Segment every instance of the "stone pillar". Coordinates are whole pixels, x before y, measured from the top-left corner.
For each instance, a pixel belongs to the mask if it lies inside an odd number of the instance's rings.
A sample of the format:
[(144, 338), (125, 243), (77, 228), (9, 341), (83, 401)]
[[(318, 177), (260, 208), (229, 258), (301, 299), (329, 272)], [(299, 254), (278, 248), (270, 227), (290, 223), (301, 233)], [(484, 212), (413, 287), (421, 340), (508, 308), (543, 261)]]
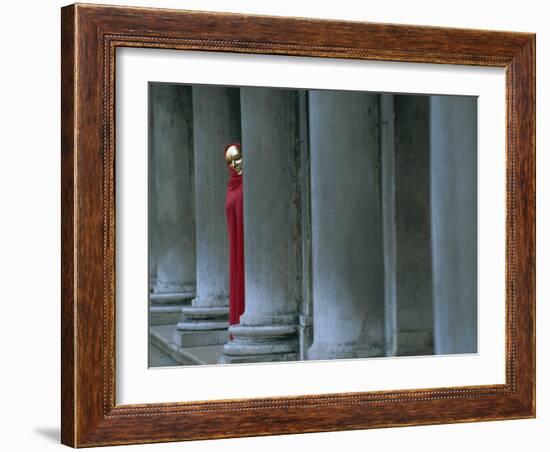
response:
[(395, 127), (394, 94), (380, 94), (380, 113), (381, 133), (380, 140), (381, 146), (382, 212), (383, 231), (384, 263), (385, 319), (385, 330), (386, 356), (395, 356), (397, 352), (397, 317), (396, 260), (395, 193)]
[(431, 144), (431, 178), (433, 258), (433, 284), (435, 327), (435, 350), (436, 354), (477, 353), (477, 101), (475, 97), (457, 96), (432, 96), (430, 100), (431, 112), (430, 130)]
[(158, 224), (157, 205), (158, 201), (155, 165), (154, 140), (154, 134), (152, 130), (154, 126), (154, 120), (152, 107), (153, 103), (154, 84), (149, 84), (148, 87), (149, 117), (148, 117), (150, 133), (148, 135), (148, 264), (149, 286), (149, 293), (154, 292), (157, 281), (157, 264), (158, 242)]
[(396, 297), (397, 355), (433, 355), (433, 321), (430, 198), (430, 97), (425, 95), (394, 95), (395, 130), (394, 159), (395, 171), (395, 283)]
[(297, 184), (297, 160), (299, 151), (298, 110), (298, 97), (296, 91), (280, 89), (241, 88), (244, 208), (245, 286), (245, 311), (240, 319), (240, 324), (230, 326), (229, 331), (235, 338), (226, 344), (219, 362), (249, 362), (295, 360), (298, 356), (297, 324), (301, 291), (301, 269), (299, 265), (300, 239), (299, 198)]
[(156, 245), (157, 275), (154, 293), (150, 295), (151, 312), (159, 309), (165, 314), (174, 311), (179, 315), (182, 303), (194, 297), (195, 289), (195, 234), (193, 188), (192, 98), (190, 87), (156, 83), (150, 85), (150, 112), (152, 120), (151, 134), (151, 150), (154, 161), (157, 223)]
[(352, 358), (384, 355), (384, 281), (381, 195), (380, 191), (379, 96), (365, 93), (336, 91), (309, 91), (309, 102), (311, 165), (312, 274), (314, 338), (308, 355), (310, 359)]
[(300, 136), (299, 143), (300, 154), (299, 175), (299, 187), (301, 202), (301, 260), (302, 291), (299, 320), (299, 342), (300, 360), (308, 360), (307, 352), (313, 341), (313, 306), (311, 280), (311, 207), (310, 196), (311, 192), (310, 181), (309, 121), (308, 114), (308, 91), (304, 90), (298, 92), (299, 100), (299, 132)]
[(228, 245), (225, 214), (225, 201), (229, 171), (224, 159), (224, 151), (226, 144), (241, 141), (240, 118), (240, 104), (239, 89), (209, 86), (194, 86), (193, 92), (195, 199), (197, 292), (191, 306), (182, 308), (182, 317), (177, 327), (180, 346), (222, 344), (227, 341), (228, 315)]

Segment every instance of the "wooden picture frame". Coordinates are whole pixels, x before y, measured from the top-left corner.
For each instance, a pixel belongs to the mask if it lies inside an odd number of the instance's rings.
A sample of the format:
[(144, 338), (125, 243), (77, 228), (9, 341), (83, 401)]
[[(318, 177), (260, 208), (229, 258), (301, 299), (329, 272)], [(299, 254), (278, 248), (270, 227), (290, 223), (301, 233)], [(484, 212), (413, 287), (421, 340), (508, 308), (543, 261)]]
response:
[[(76, 447), (188, 440), (492, 420), (530, 418), (535, 416), (535, 34), (246, 15), (77, 4), (62, 8), (61, 36), (62, 40), (62, 321), (61, 369), (62, 401), (62, 443)], [(502, 67), (506, 70), (506, 273), (506, 384), (496, 385), (314, 395), (119, 406), (115, 402), (115, 122), (114, 90), (117, 47), (138, 47), (375, 60)]]

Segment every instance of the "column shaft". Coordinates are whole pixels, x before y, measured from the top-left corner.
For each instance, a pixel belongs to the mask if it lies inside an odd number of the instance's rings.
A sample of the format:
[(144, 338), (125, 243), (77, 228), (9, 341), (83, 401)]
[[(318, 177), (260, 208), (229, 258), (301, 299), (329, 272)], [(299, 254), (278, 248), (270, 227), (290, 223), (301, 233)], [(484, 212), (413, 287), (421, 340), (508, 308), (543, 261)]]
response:
[[(156, 257), (156, 282), (150, 300), (152, 314), (158, 313), (163, 319), (160, 324), (168, 320), (176, 322), (182, 305), (194, 297), (195, 287), (195, 237), (193, 189), (193, 153), (191, 88), (184, 86), (152, 83), (150, 87), (150, 148), (152, 164), (151, 170), (156, 174), (151, 178), (155, 184), (152, 211), (156, 213), (156, 221), (151, 221), (150, 225), (157, 230), (150, 230), (151, 244), (155, 249), (150, 250), (151, 255)], [(152, 323), (157, 323), (153, 318)]]
[(184, 307), (178, 327), (181, 345), (207, 345), (225, 343), (227, 339), (228, 315), (228, 245), (224, 207), (229, 170), (225, 162), (224, 149), (228, 143), (240, 142), (240, 104), (239, 89), (210, 86), (194, 86), (193, 92), (195, 201), (197, 294), (190, 307)]
[(433, 353), (433, 321), (430, 199), (430, 136), (429, 129), (430, 119), (429, 96), (419, 95), (394, 95), (395, 128), (395, 254), (395, 281), (396, 299), (397, 355), (417, 355)]
[(292, 360), (297, 358), (297, 326), (299, 303), (301, 295), (301, 270), (299, 262), (300, 247), (299, 194), (297, 183), (298, 141), (298, 101), (297, 92), (288, 90), (257, 88), (241, 88), (243, 162), (245, 275), (245, 310), (238, 325), (230, 326), (229, 331), (235, 337), (225, 347), (221, 362), (246, 362)]
[(157, 282), (157, 268), (158, 262), (157, 258), (158, 248), (158, 219), (157, 208), (158, 198), (155, 165), (154, 140), (154, 134), (153, 130), (154, 124), (154, 110), (150, 108), (153, 104), (154, 84), (149, 84), (148, 88), (149, 110), (149, 115), (148, 119), (149, 125), (148, 144), (148, 263), (149, 285), (149, 292), (154, 292)]
[(379, 96), (365, 93), (328, 91), (310, 91), (309, 96), (311, 167), (312, 272), (314, 340), (309, 352), (309, 359), (322, 359), (379, 356), (384, 354), (384, 286), (379, 157)]
[(435, 326), (435, 350), (438, 354), (461, 353), (475, 353), (477, 349), (477, 103), (475, 98), (459, 96), (431, 96), (431, 177), (433, 256), (433, 283)]
[(301, 203), (301, 260), (302, 292), (299, 321), (299, 340), (300, 360), (308, 360), (307, 352), (313, 341), (313, 306), (311, 280), (311, 203), (310, 199), (311, 191), (309, 137), (308, 92), (305, 90), (298, 93), (299, 99), (299, 132), (300, 136), (299, 143), (300, 154), (299, 177), (299, 187)]
[(396, 266), (396, 253), (395, 184), (395, 125), (394, 94), (380, 94), (381, 147), (382, 211), (384, 254), (385, 326), (386, 356), (393, 356), (397, 355), (397, 311)]

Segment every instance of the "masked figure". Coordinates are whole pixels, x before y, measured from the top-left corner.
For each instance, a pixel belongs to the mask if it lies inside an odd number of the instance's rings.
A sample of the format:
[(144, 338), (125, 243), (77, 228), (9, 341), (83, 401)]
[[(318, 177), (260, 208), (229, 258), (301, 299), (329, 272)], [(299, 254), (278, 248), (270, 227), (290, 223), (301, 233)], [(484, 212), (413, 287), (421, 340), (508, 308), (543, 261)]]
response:
[(229, 248), (229, 324), (238, 324), (240, 316), (244, 311), (244, 230), (243, 207), (242, 174), (242, 156), (241, 145), (238, 143), (229, 144), (225, 149), (225, 158), (230, 171), (230, 175), (227, 190), (225, 209), (226, 213)]

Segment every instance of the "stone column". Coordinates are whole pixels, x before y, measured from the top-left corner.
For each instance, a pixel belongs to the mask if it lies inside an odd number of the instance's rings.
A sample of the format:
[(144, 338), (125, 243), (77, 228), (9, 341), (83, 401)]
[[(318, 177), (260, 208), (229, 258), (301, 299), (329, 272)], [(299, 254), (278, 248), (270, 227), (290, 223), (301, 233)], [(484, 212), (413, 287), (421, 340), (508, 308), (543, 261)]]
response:
[(396, 239), (395, 210), (395, 126), (394, 94), (380, 94), (380, 112), (381, 134), (380, 138), (381, 148), (382, 209), (384, 265), (385, 317), (385, 328), (386, 356), (395, 356), (397, 352), (397, 312), (396, 267)]
[(395, 281), (396, 299), (397, 355), (433, 355), (433, 322), (430, 199), (430, 137), (429, 128), (430, 120), (429, 95), (394, 95), (395, 130), (394, 159), (395, 171)]
[(155, 83), (150, 86), (150, 113), (153, 120), (151, 130), (151, 152), (153, 153), (156, 189), (156, 199), (157, 226), (156, 242), (157, 276), (153, 294), (150, 295), (151, 312), (159, 310), (164, 316), (174, 314), (179, 315), (182, 303), (194, 297), (196, 272), (195, 267), (195, 234), (193, 188), (193, 147), (192, 124), (192, 99), (190, 87)]
[(475, 97), (457, 96), (432, 96), (430, 100), (431, 112), (430, 132), (431, 142), (431, 178), (433, 257), (433, 281), (435, 332), (435, 353), (440, 354), (477, 352), (477, 101)]
[(222, 344), (227, 341), (228, 315), (228, 245), (225, 214), (225, 201), (229, 171), (224, 159), (224, 148), (228, 143), (241, 141), (240, 118), (240, 104), (239, 89), (209, 86), (194, 86), (193, 91), (194, 148), (196, 246), (197, 264), (197, 294), (191, 306), (182, 308), (182, 317), (177, 327), (180, 346)]
[(300, 152), (299, 179), (299, 184), (301, 212), (301, 259), (302, 293), (299, 320), (299, 342), (300, 360), (308, 360), (307, 352), (313, 340), (313, 306), (311, 282), (311, 207), (310, 196), (311, 192), (310, 183), (310, 162), (309, 139), (308, 96), (308, 92), (304, 90), (298, 92), (299, 100), (299, 132), (300, 136), (299, 145)]
[(284, 89), (241, 88), (243, 165), (245, 272), (245, 310), (238, 325), (233, 325), (228, 329), (235, 339), (226, 344), (220, 362), (249, 362), (295, 360), (298, 356), (297, 323), (301, 290), (299, 261), (300, 243), (299, 194), (297, 187), (297, 160), (299, 151), (298, 106), (298, 92)]
[(151, 108), (153, 104), (154, 84), (149, 84), (148, 89), (149, 115), (148, 119), (149, 123), (148, 146), (148, 259), (149, 291), (150, 293), (155, 291), (157, 280), (157, 264), (158, 242), (158, 224), (157, 205), (158, 201), (155, 165), (154, 140), (154, 135), (153, 130), (154, 124), (153, 109)]
[(380, 191), (379, 96), (365, 93), (336, 91), (310, 91), (309, 99), (311, 166), (312, 275), (314, 340), (308, 355), (309, 359), (351, 358), (384, 355), (384, 276), (381, 195)]

